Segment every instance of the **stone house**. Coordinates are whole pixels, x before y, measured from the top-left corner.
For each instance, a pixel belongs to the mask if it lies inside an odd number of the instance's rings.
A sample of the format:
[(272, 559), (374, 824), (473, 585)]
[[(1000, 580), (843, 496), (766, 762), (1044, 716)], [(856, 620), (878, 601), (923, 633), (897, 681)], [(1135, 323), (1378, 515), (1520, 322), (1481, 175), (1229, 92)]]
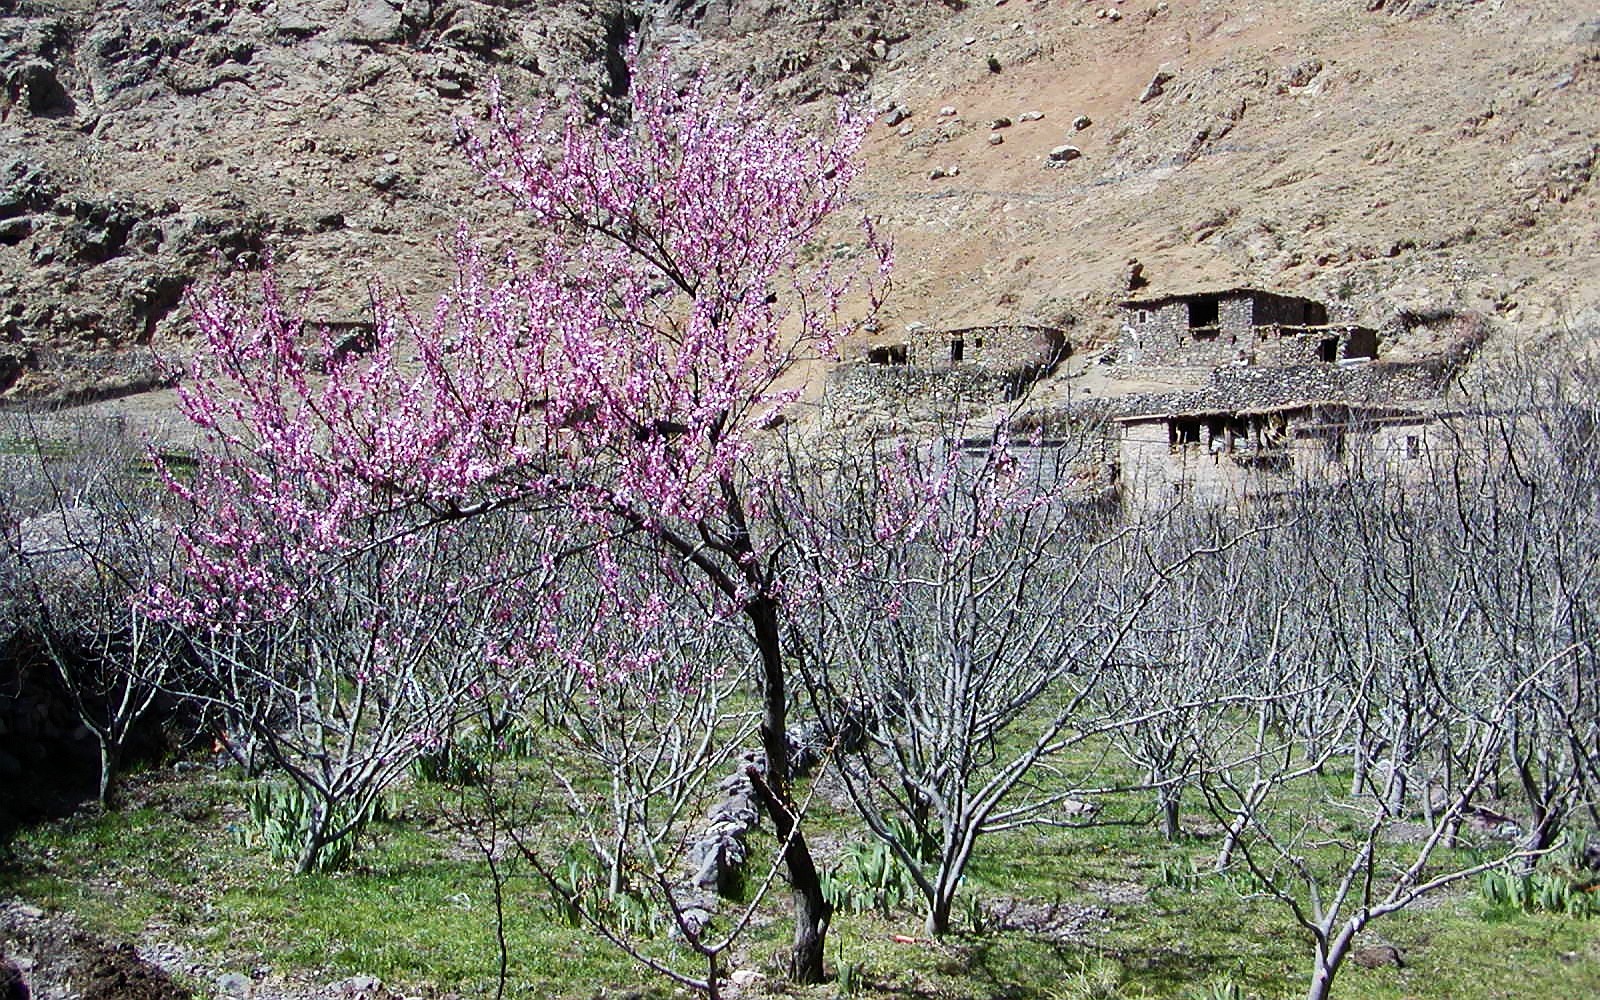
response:
[(1120, 303), (1122, 326), (1119, 350), (1123, 362), (1151, 366), (1193, 366), (1216, 367), (1232, 364), (1276, 365), (1375, 358), (1378, 338), (1374, 330), (1351, 323), (1329, 323), (1326, 306), (1313, 300), (1247, 288), (1129, 300)]
[(877, 342), (867, 349), (862, 359), (865, 363), (891, 366), (906, 365), (932, 370), (965, 366), (975, 366), (1002, 373), (1013, 373), (1025, 370), (1046, 374), (1071, 353), (1065, 333), (1059, 329), (1030, 325), (997, 324), (949, 330), (934, 330), (918, 325), (908, 328), (905, 341)]
[(1072, 349), (1063, 330), (1042, 326), (1002, 324), (936, 331), (914, 323), (903, 340), (880, 340), (871, 344), (855, 363), (840, 365), (829, 376), (834, 398), (867, 401), (913, 396), (1016, 399), (1035, 381), (1052, 373)]
[(1246, 409), (1202, 408), (1128, 415), (1112, 419), (1118, 481), (1125, 509), (1131, 513), (1161, 509), (1184, 495), (1206, 503), (1236, 506), (1358, 474), (1383, 477), (1406, 487), (1425, 482), (1461, 442), (1446, 415), (1419, 409), (1340, 402), (1302, 402)]

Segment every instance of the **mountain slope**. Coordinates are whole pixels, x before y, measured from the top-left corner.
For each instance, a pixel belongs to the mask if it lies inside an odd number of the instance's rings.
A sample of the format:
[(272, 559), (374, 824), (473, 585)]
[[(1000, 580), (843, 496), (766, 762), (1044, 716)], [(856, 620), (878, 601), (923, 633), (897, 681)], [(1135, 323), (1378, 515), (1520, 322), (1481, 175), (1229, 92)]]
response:
[[(1150, 294), (1245, 282), (1328, 299), (1337, 316), (1379, 324), (1402, 310), (1474, 309), (1498, 319), (1497, 346), (1594, 309), (1600, 298), (1600, 213), (1593, 178), (1600, 141), (1600, 18), (1568, 3), (1456, 0), (1310, 0), (1121, 4), (1045, 0), (972, 3), (702, 0), (545, 2), (534, 0), (256, 0), (0, 0), (0, 390), (10, 399), (57, 399), (140, 390), (159, 380), (140, 345), (181, 354), (186, 336), (180, 290), (201, 274), (272, 255), (289, 283), (315, 288), (307, 310), (319, 319), (358, 319), (373, 276), (420, 296), (441, 289), (451, 273), (440, 245), (461, 219), (493, 240), (515, 241), (519, 222), (478, 185), (456, 147), (456, 117), (479, 111), (491, 75), (516, 99), (575, 92), (598, 104), (624, 90), (628, 40), (820, 110), (841, 92), (910, 112), (902, 122), (874, 125), (858, 199), (896, 239), (900, 265), (883, 326), (1074, 321), (1077, 340), (1107, 339), (1132, 257), (1142, 263)], [(1069, 143), (1083, 155), (1055, 170), (1044, 167), (1048, 151)], [(1159, 95), (1139, 100), (1157, 70), (1170, 75)]]

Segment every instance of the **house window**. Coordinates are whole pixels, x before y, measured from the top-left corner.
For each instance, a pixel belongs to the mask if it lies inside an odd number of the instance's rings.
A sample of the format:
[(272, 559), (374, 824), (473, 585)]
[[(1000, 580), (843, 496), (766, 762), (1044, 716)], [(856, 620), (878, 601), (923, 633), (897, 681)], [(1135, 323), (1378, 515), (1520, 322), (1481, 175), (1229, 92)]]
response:
[(1318, 358), (1324, 362), (1333, 362), (1337, 360), (1339, 341), (1337, 337), (1329, 337), (1321, 340), (1318, 349)]
[(1219, 307), (1219, 301), (1213, 297), (1204, 297), (1191, 300), (1188, 304), (1188, 327), (1192, 330), (1218, 326), (1220, 314)]
[(1407, 435), (1405, 439), (1405, 451), (1407, 460), (1414, 460), (1421, 457), (1421, 447), (1419, 435)]
[(1175, 420), (1169, 423), (1169, 444), (1175, 449), (1180, 448), (1185, 445), (1201, 443), (1201, 423), (1197, 418), (1189, 420)]
[(962, 362), (964, 358), (964, 340), (960, 338), (956, 338), (951, 341), (950, 358), (952, 364), (958, 364)]

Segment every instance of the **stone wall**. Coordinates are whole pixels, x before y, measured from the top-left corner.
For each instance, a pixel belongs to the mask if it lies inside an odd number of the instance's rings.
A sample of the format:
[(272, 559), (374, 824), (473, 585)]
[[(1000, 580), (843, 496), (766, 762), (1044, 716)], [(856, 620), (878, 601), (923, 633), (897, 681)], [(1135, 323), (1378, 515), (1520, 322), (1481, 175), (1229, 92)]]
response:
[(1038, 375), (1031, 371), (1001, 372), (974, 365), (935, 369), (906, 365), (884, 365), (853, 362), (839, 365), (830, 372), (825, 387), (825, 395), (829, 404), (850, 409), (867, 409), (888, 404), (899, 404), (931, 400), (999, 401), (1018, 398)]
[(1161, 393), (1144, 393), (1108, 398), (1080, 405), (1086, 415), (1113, 417), (1148, 414), (1260, 410), (1297, 403), (1335, 401), (1354, 403), (1382, 404), (1435, 399), (1441, 395), (1455, 368), (1446, 361), (1432, 360), (1416, 362), (1373, 362), (1339, 365), (1316, 363), (1272, 367), (1252, 366), (1229, 366), (1214, 370), (1205, 386), (1196, 390)]
[(1191, 326), (1192, 299), (1165, 300), (1158, 303), (1132, 304), (1124, 307), (1124, 323), (1120, 345), (1121, 360), (1142, 365), (1196, 365), (1217, 366), (1234, 363), (1252, 344), (1253, 310), (1250, 298), (1236, 295), (1215, 298), (1217, 313), (1215, 322), (1206, 323), (1197, 329)]
[(1204, 392), (1229, 409), (1263, 408), (1294, 402), (1335, 400), (1354, 403), (1383, 403), (1432, 399), (1440, 395), (1453, 369), (1446, 362), (1430, 361), (1394, 363), (1376, 362), (1341, 365), (1315, 363), (1269, 367), (1237, 366), (1217, 370)]
[[(1280, 328), (1324, 326), (1328, 320), (1325, 307), (1312, 300), (1251, 290), (1232, 291), (1129, 302), (1122, 304), (1123, 320), (1121, 351), (1124, 361), (1153, 365), (1224, 365), (1255, 356), (1259, 363), (1277, 363), (1267, 342), (1282, 338)], [(1302, 360), (1313, 360), (1316, 356), (1314, 352)], [(1338, 356), (1369, 356), (1360, 354)]]
[(949, 330), (914, 329), (909, 333), (907, 362), (914, 367), (941, 368), (974, 365), (1007, 372), (1025, 368), (1036, 368), (1046, 373), (1071, 353), (1065, 332), (1055, 328), (1028, 325), (996, 324)]

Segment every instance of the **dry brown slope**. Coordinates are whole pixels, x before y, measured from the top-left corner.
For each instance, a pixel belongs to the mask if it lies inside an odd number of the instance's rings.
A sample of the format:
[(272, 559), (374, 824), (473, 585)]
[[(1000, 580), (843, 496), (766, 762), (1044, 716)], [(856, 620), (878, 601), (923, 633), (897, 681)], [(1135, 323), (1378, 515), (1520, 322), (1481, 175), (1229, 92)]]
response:
[[(1245, 282), (1327, 298), (1347, 315), (1378, 322), (1398, 306), (1461, 306), (1487, 310), (1515, 326), (1543, 326), (1600, 303), (1600, 218), (1592, 179), (1600, 135), (1600, 20), (1565, 2), (1413, 5), (1404, 11), (1367, 11), (1365, 2), (1201, 2), (1126, 10), (1119, 23), (1092, 16), (1099, 4), (1051, 3), (975, 8), (925, 39), (922, 53), (881, 75), (874, 91), (913, 110), (910, 136), (879, 126), (872, 141), (862, 199), (898, 233), (900, 290), (890, 321), (956, 325), (1025, 317), (1050, 320), (1069, 310), (1103, 336), (1130, 257), (1143, 261), (1152, 293)], [(990, 120), (1043, 110), (1044, 120), (1003, 129), (1004, 145), (988, 146)], [(1047, 150), (1064, 142), (1081, 147), (1083, 158), (1057, 171), (1042, 168)], [(1175, 74), (1162, 96), (1140, 104), (1141, 90), (1162, 65)], [(929, 180), (930, 167), (961, 166), (958, 177)], [(941, 105), (959, 109), (959, 123), (937, 116)], [(1080, 132), (1069, 124), (1080, 114), (1094, 123)], [(998, 74), (984, 64), (991, 51), (1002, 64)]]
[[(0, 171), (38, 166), (55, 191), (0, 224), (0, 369), (9, 352), (32, 351), (36, 365), (15, 388), (47, 395), (83, 382), (60, 369), (114, 355), (130, 338), (181, 351), (187, 330), (175, 294), (219, 253), (232, 257), (271, 247), (289, 282), (317, 287), (311, 310), (319, 316), (356, 316), (374, 274), (426, 297), (450, 276), (439, 242), (464, 217), (495, 240), (515, 241), (519, 221), (479, 188), (455, 146), (452, 118), (479, 107), (484, 80), (499, 74), (517, 94), (604, 84), (616, 33), (632, 24), (686, 65), (707, 60), (728, 76), (751, 74), (791, 100), (867, 83), (872, 100), (911, 107), (910, 134), (875, 126), (860, 202), (896, 236), (901, 263), (886, 322), (940, 325), (1077, 316), (1081, 336), (1107, 334), (1127, 257), (1142, 259), (1155, 292), (1242, 281), (1329, 298), (1347, 314), (1375, 322), (1398, 306), (1468, 305), (1499, 314), (1509, 327), (1539, 328), (1595, 304), (1600, 281), (1594, 165), (1600, 128), (1600, 19), (1569, 3), (1396, 0), (1372, 12), (1368, 0), (1245, 0), (1116, 5), (1121, 21), (1094, 17), (1104, 3), (1046, 0), (970, 3), (705, 0), (656, 3), (441, 0), (180, 0), (0, 0), (0, 60), (7, 73), (41, 60), (53, 66), (74, 107), (35, 115), (10, 107), (0, 126)], [(989, 146), (989, 120), (1033, 109), (1047, 117), (1003, 130), (1004, 144)], [(1070, 141), (1085, 155), (1062, 170), (1043, 169), (1045, 152)], [(1140, 104), (1139, 92), (1163, 63), (1176, 74), (1161, 97)], [(930, 181), (929, 169), (955, 164), (960, 176)]]

